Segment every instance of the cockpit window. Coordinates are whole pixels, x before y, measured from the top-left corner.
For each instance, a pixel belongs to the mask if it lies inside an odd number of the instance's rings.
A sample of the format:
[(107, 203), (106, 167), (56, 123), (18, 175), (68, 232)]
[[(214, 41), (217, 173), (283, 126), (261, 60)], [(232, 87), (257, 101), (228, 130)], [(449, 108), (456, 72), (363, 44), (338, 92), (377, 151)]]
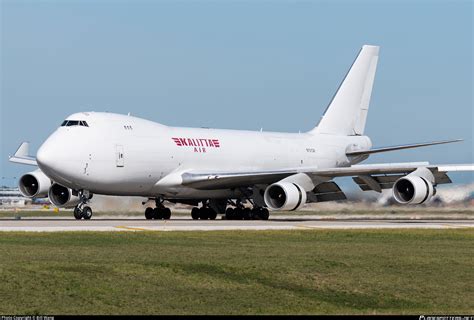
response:
[(68, 126), (75, 126), (79, 125), (79, 121), (75, 120), (69, 120), (67, 124), (65, 125)]
[(86, 121), (70, 120), (66, 120), (60, 125), (63, 126), (83, 126), (88, 127), (88, 125)]

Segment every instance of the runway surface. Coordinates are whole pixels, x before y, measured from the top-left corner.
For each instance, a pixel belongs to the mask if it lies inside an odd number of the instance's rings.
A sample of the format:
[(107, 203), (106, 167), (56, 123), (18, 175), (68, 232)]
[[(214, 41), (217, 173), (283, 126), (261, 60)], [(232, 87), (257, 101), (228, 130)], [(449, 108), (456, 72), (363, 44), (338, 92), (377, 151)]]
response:
[(284, 230), (351, 229), (398, 229), (403, 228), (438, 229), (461, 228), (474, 228), (474, 220), (456, 220), (384, 219), (339, 219), (325, 220), (318, 217), (304, 216), (305, 217), (276, 216), (267, 221), (249, 220), (195, 220), (185, 217), (176, 217), (169, 220), (147, 220), (143, 218), (129, 217), (98, 217), (87, 221), (83, 220), (78, 221), (72, 218), (24, 218), (20, 220), (10, 219), (0, 219), (0, 231), (23, 231), (46, 232), (69, 231), (201, 231), (224, 230)]

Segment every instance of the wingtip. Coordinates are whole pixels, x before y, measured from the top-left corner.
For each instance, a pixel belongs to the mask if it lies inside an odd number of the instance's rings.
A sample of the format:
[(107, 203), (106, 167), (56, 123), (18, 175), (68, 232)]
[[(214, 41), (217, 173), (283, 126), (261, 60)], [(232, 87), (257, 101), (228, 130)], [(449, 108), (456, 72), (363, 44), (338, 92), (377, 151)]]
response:
[(369, 50), (371, 50), (374, 55), (378, 55), (380, 48), (380, 46), (376, 45), (372, 45), (366, 44), (364, 45), (363, 45), (362, 49)]

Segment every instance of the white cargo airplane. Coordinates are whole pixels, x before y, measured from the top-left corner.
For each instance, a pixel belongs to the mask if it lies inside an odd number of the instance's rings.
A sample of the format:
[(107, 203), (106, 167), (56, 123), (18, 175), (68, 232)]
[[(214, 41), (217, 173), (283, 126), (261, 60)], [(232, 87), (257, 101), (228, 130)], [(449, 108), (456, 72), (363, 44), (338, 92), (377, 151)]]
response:
[(355, 165), (376, 153), (454, 142), (459, 140), (443, 141), (377, 148), (372, 148), (370, 137), (363, 135), (378, 58), (379, 47), (364, 45), (316, 127), (306, 133), (283, 133), (171, 127), (131, 116), (107, 113), (85, 112), (70, 115), (62, 124), (40, 147), (35, 158), (28, 155), (28, 143), (22, 144), (10, 161), (39, 166), (37, 170), (20, 177), (19, 187), (23, 195), (30, 197), (48, 197), (53, 204), (59, 207), (75, 207), (74, 216), (78, 219), (90, 219), (93, 211), (87, 205), (93, 194), (147, 197), (156, 203), (156, 208), (146, 207), (145, 214), (146, 219), (170, 219), (170, 209), (164, 206), (164, 201), (194, 205), (191, 215), (193, 219), (215, 219), (218, 213), (224, 213), (226, 219), (269, 219), (269, 210), (296, 210), (308, 202), (343, 200), (346, 196), (332, 179), (350, 175), (361, 189), (379, 192), (392, 187), (395, 200), (403, 204), (420, 204), (434, 196), (436, 185), (452, 182), (446, 173), (450, 171), (473, 171), (473, 164), (459, 165), (431, 165), (427, 162)]

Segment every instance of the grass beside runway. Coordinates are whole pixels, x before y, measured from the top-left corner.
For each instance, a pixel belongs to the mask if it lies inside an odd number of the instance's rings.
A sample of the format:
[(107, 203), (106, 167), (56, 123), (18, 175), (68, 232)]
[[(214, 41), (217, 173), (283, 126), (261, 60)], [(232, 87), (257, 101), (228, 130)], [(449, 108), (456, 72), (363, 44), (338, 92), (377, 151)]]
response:
[(470, 229), (451, 229), (447, 230), (404, 230), (260, 231), (198, 232), (140, 232), (16, 233), (0, 233), (0, 314), (318, 314), (322, 313), (379, 314), (401, 313), (418, 314), (474, 314), (474, 258), (474, 231)]

